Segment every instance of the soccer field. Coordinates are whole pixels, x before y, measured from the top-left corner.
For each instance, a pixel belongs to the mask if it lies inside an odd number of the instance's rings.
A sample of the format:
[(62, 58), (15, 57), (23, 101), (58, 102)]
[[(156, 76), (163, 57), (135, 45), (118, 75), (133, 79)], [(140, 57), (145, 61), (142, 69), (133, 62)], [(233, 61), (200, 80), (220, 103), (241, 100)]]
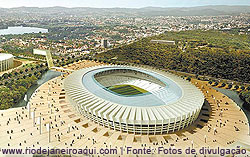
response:
[(133, 85), (127, 85), (123, 84), (125, 85), (115, 85), (107, 88), (110, 90), (116, 93), (121, 95), (130, 96), (140, 94), (146, 93), (149, 92), (141, 88), (137, 87)]

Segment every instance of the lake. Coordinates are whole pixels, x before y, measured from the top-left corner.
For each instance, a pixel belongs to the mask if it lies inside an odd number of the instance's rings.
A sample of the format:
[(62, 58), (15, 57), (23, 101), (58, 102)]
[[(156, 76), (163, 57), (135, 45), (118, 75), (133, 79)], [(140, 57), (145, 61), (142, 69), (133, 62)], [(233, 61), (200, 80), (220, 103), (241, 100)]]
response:
[(31, 33), (48, 33), (48, 29), (39, 28), (35, 27), (26, 27), (19, 26), (15, 27), (8, 27), (8, 29), (0, 29), (0, 35), (7, 35), (14, 34), (12, 35), (16, 34), (20, 34)]
[[(36, 82), (38, 83), (34, 85), (29, 88), (27, 92), (28, 99), (29, 99), (35, 90), (43, 84), (48, 81), (52, 79), (61, 75), (63, 73), (59, 72), (50, 70), (46, 72), (42, 75), (42, 77)], [(13, 107), (13, 108), (18, 107), (22, 107), (27, 105), (27, 103), (22, 99), (21, 101), (14, 106)]]

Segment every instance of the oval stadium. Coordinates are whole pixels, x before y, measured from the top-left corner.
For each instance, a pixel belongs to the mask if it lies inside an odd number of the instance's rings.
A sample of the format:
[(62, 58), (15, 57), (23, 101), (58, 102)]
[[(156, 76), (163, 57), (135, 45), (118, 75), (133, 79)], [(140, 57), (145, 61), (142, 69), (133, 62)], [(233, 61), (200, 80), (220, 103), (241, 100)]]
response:
[(189, 82), (171, 73), (148, 67), (127, 66), (115, 65), (102, 65), (82, 69), (75, 72), (65, 79), (64, 84), (66, 95), (70, 102), (80, 114), (93, 121), (101, 125), (114, 130), (137, 134), (164, 134), (176, 131), (184, 128), (188, 126), (197, 119), (204, 102), (204, 97), (201, 91)]

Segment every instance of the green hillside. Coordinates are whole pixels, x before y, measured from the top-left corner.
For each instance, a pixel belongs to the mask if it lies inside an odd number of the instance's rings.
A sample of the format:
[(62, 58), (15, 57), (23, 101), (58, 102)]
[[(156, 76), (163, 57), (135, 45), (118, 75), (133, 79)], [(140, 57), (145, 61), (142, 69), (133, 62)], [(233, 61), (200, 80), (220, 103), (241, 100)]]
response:
[[(146, 38), (132, 44), (110, 50), (108, 52), (97, 55), (97, 58), (101, 60), (112, 61), (118, 61), (142, 64), (168, 69), (197, 74), (239, 81), (244, 82), (250, 82), (250, 35), (243, 35), (231, 34), (227, 32), (213, 31), (206, 31), (196, 30), (194, 31), (170, 32), (157, 36)], [(175, 45), (157, 44), (149, 42), (153, 39), (164, 40), (174, 40), (176, 44)], [(112, 58), (117, 58), (116, 60), (112, 60)]]

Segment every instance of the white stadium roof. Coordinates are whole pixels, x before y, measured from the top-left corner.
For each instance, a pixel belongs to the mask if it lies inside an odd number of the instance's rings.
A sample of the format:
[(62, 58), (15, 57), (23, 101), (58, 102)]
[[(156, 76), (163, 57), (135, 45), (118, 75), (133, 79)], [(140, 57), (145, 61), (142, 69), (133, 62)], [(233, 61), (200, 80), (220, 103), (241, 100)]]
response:
[(0, 61), (6, 60), (12, 58), (14, 56), (12, 54), (0, 53)]
[[(129, 66), (106, 65), (104, 66), (96, 66), (82, 69), (73, 73), (65, 79), (64, 86), (65, 86), (66, 94), (72, 104), (75, 104), (86, 115), (91, 113), (93, 117), (98, 117), (101, 119), (105, 119), (112, 122), (121, 124), (138, 125), (159, 125), (167, 123), (171, 124), (189, 117), (196, 114), (196, 118), (204, 102), (204, 97), (201, 91), (189, 82), (173, 74), (154, 69), (148, 68)], [(163, 88), (156, 89), (148, 94), (130, 97), (119, 96), (104, 89), (95, 79), (94, 75), (110, 69), (114, 70), (129, 69), (147, 74), (157, 78), (165, 84), (167, 85)], [(123, 103), (130, 100), (130, 103)], [(122, 78), (119, 74), (118, 79)], [(110, 78), (110, 80), (114, 79), (115, 77)], [(171, 99), (167, 99), (169, 95)], [(147, 84), (145, 80), (143, 83)]]

